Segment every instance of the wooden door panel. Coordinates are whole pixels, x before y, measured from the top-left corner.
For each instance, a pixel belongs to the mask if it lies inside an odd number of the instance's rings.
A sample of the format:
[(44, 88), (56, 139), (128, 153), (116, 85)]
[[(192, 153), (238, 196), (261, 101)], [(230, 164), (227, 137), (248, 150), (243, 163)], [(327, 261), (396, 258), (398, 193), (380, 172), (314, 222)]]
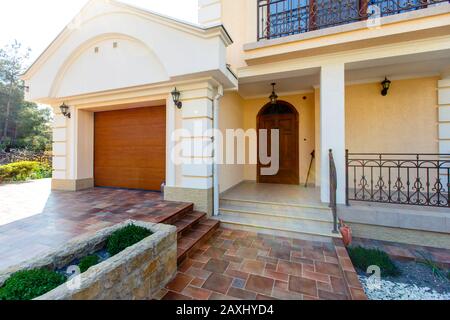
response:
[(272, 176), (265, 176), (261, 175), (261, 168), (270, 167), (270, 165), (263, 165), (258, 162), (257, 171), (258, 182), (263, 183), (288, 184), (299, 184), (299, 137), (298, 114), (293, 112), (288, 114), (280, 114), (260, 115), (258, 121), (258, 136), (259, 134), (259, 129), (268, 129), (268, 152), (270, 156), (271, 144), (270, 138), (271, 134), (271, 129), (279, 129), (280, 145), (280, 157), (279, 170), (277, 174)]
[(166, 131), (165, 106), (161, 106), (95, 113), (95, 186), (152, 190), (159, 191), (161, 184), (165, 179), (166, 145)]

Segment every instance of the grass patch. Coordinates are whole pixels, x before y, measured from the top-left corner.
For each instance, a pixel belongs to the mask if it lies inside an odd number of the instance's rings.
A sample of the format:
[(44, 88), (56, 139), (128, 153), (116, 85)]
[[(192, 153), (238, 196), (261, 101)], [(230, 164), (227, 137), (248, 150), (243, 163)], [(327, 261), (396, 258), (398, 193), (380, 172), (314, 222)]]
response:
[(34, 180), (38, 179), (51, 178), (52, 174), (52, 169), (50, 165), (45, 163), (30, 161), (22, 161), (0, 166), (0, 181), (11, 182)]
[(390, 276), (395, 277), (400, 276), (401, 272), (394, 263), (388, 255), (384, 252), (380, 250), (376, 249), (368, 249), (360, 247), (356, 247), (352, 248), (348, 248), (349, 255), (355, 267), (364, 272), (371, 266), (378, 266), (381, 270), (382, 276)]
[(67, 280), (64, 276), (56, 272), (42, 269), (21, 271), (14, 274), (5, 282), (4, 286), (0, 288), (0, 300), (10, 300), (14, 301), (23, 300), (31, 300), (45, 294), (63, 284)]
[(96, 255), (92, 255), (82, 258), (78, 266), (80, 268), (80, 272), (82, 273), (86, 272), (89, 268), (98, 264), (100, 260), (98, 256)]
[(129, 247), (141, 241), (151, 235), (152, 235), (152, 232), (145, 228), (133, 225), (129, 225), (125, 227), (116, 231), (110, 236), (108, 237), (107, 242), (107, 246), (106, 248), (108, 253), (113, 256), (119, 253)]

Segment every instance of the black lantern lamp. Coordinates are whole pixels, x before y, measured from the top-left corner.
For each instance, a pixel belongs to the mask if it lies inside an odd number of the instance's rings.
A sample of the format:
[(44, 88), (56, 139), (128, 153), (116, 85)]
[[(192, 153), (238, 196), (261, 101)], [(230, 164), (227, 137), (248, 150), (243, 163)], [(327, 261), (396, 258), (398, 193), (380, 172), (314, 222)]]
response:
[(386, 78), (388, 77), (385, 77), (385, 80), (381, 83), (382, 87), (382, 93), (381, 91), (382, 96), (387, 96), (389, 90), (391, 85), (391, 81)]
[(175, 88), (171, 93), (172, 95), (173, 101), (175, 105), (178, 109), (181, 109), (182, 107), (182, 102), (180, 101), (180, 97), (181, 93), (178, 91), (176, 87)]
[(60, 107), (61, 112), (63, 115), (64, 116), (70, 119), (71, 117), (71, 113), (69, 111), (69, 106), (67, 106), (64, 102)]
[(273, 90), (271, 96), (269, 98), (271, 102), (272, 105), (277, 105), (278, 101), (278, 96), (275, 92), (275, 89), (276, 83), (272, 83), (271, 86), (272, 84)]

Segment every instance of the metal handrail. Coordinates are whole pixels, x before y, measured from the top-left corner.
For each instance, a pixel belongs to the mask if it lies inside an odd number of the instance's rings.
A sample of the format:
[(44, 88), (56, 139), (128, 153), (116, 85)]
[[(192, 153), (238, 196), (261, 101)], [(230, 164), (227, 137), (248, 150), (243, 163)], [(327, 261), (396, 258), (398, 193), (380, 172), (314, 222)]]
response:
[(330, 177), (330, 207), (332, 211), (333, 215), (333, 233), (337, 234), (338, 232), (339, 234), (338, 228), (337, 205), (337, 171), (332, 149), (330, 149), (329, 152)]

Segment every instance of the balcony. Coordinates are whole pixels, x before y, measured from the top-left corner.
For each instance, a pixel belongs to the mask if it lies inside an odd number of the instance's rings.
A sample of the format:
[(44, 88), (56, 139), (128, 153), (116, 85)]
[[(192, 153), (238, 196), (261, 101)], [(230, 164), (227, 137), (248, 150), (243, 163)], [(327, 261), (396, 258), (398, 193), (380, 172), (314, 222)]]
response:
[(448, 0), (258, 0), (258, 41), (274, 39), (292, 35), (299, 34), (360, 21), (373, 20), (384, 17), (427, 8), (450, 3)]

